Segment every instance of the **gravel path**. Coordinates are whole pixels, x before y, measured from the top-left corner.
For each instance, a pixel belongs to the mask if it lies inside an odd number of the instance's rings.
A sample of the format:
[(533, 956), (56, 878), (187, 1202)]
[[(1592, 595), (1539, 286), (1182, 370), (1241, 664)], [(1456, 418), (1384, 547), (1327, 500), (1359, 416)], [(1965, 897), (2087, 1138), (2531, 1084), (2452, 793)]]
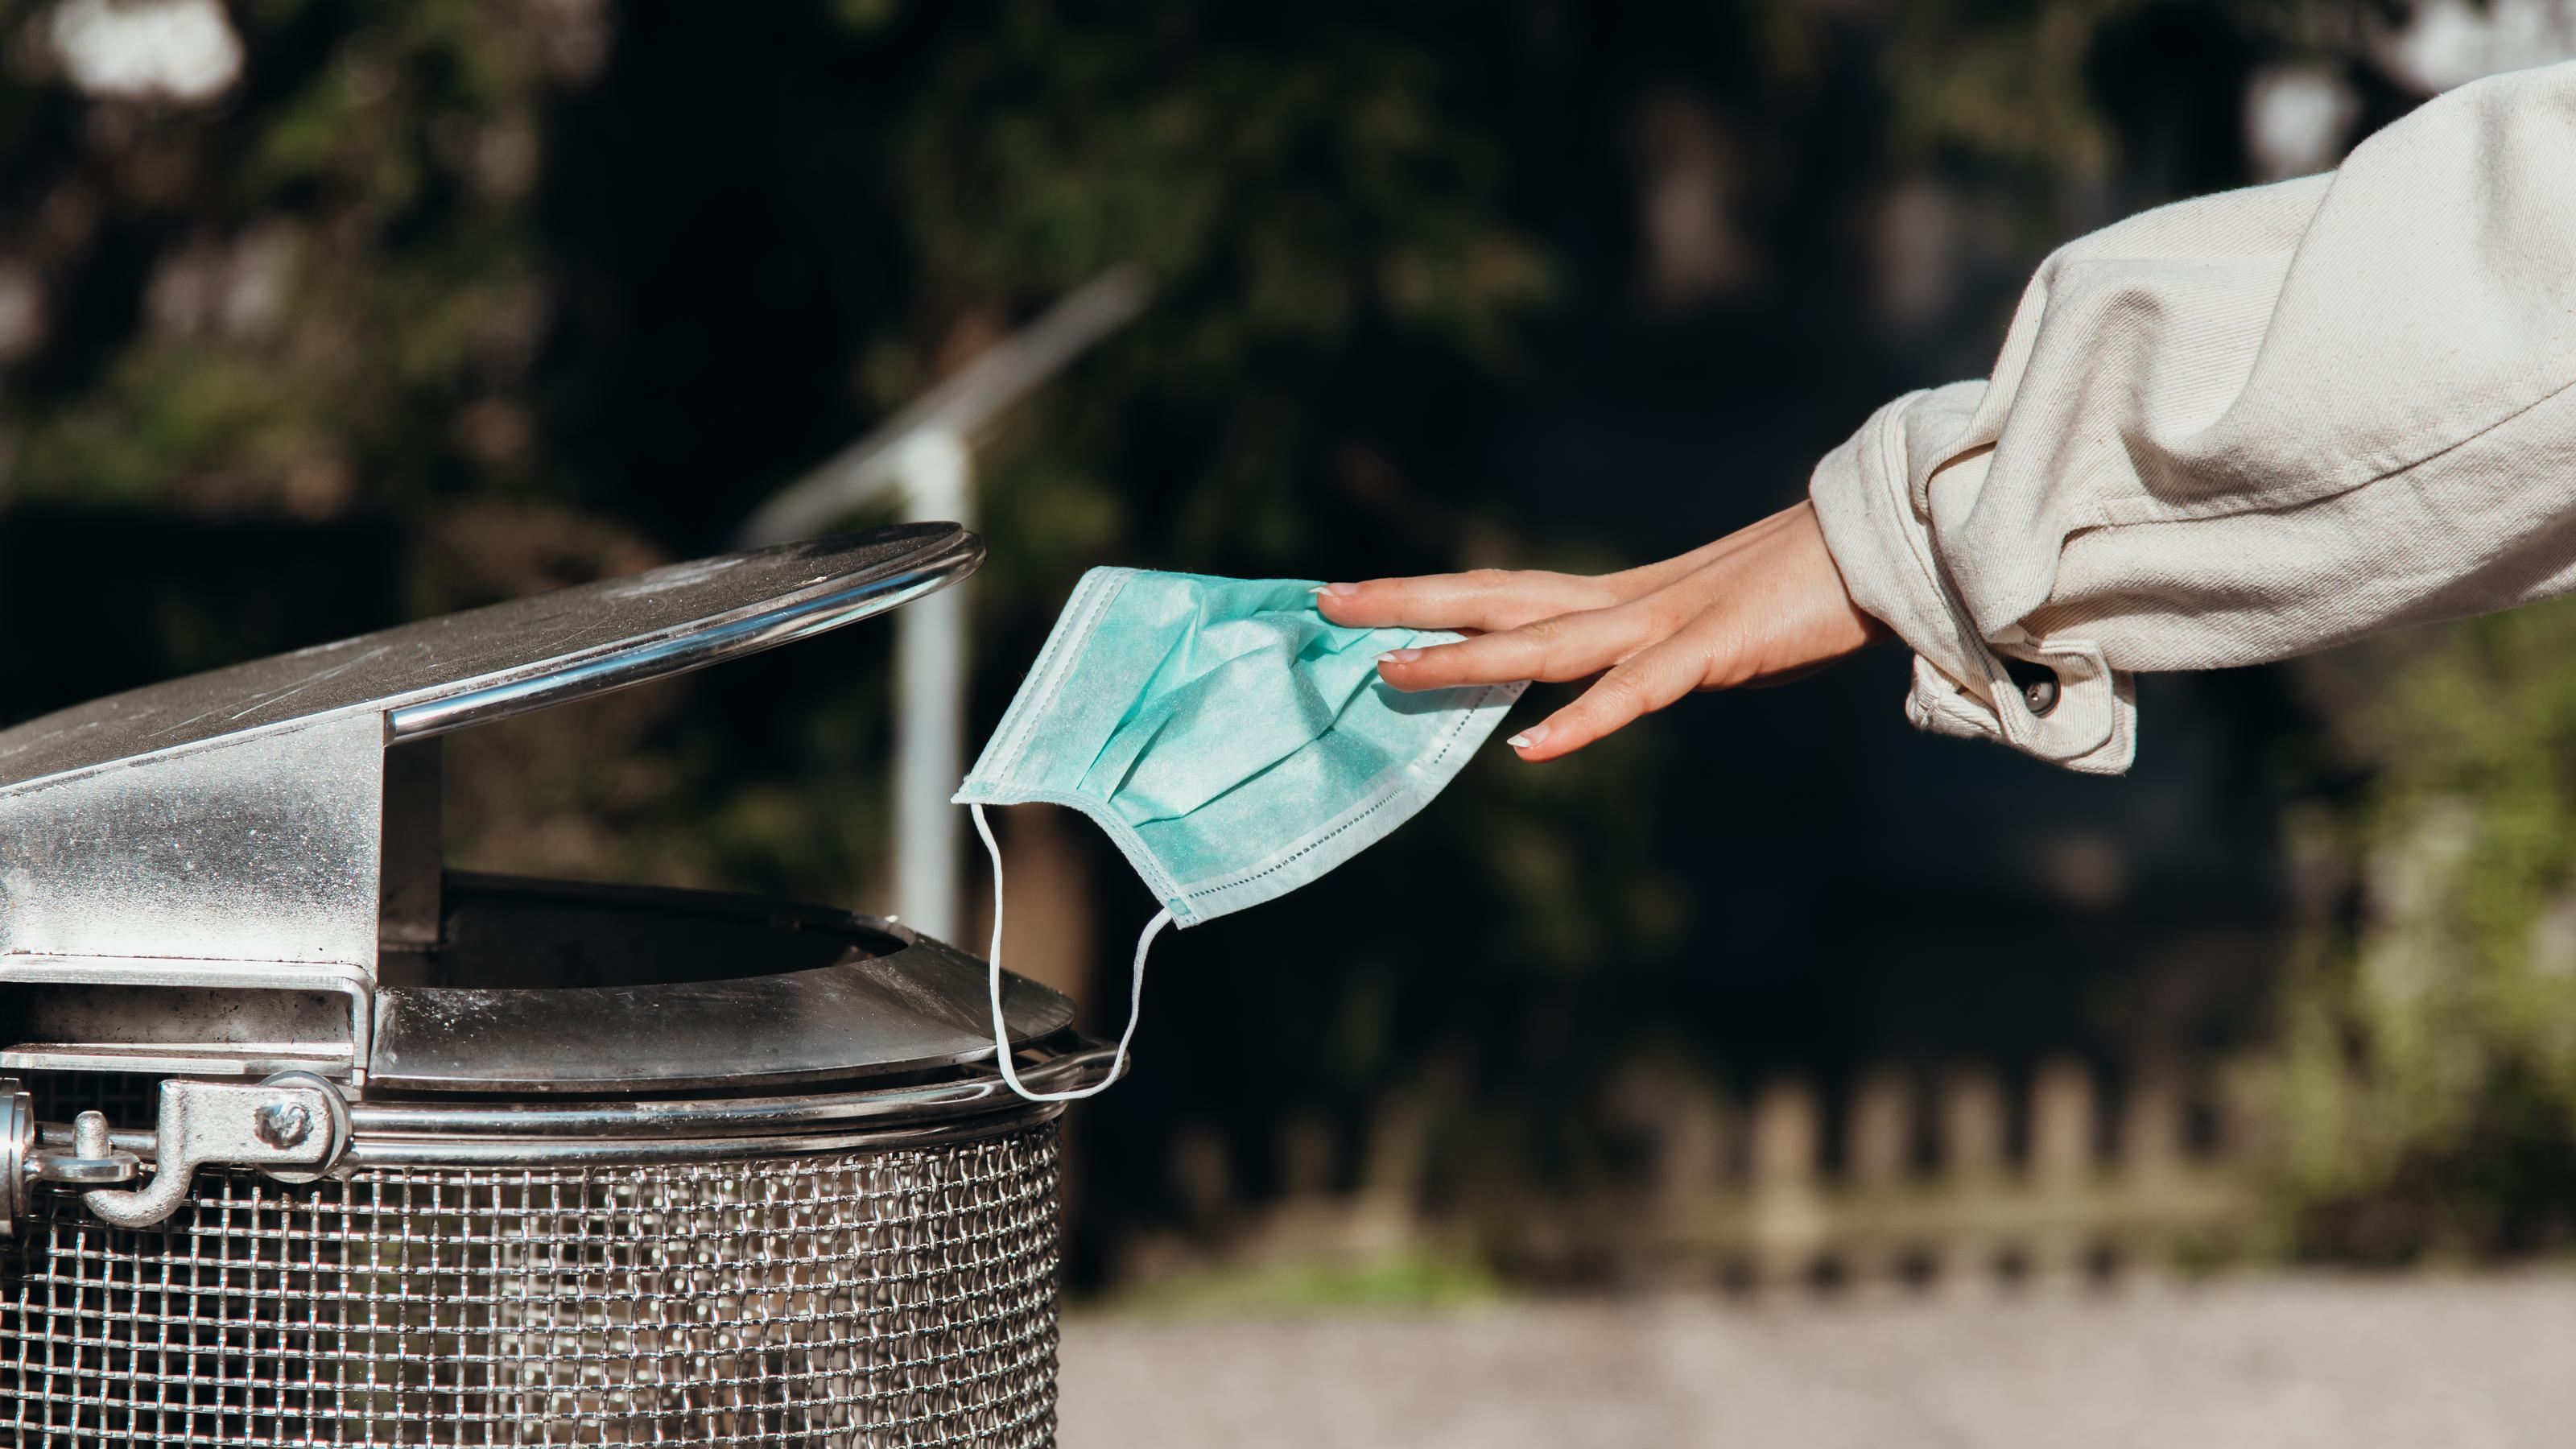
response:
[(1456, 1314), (1163, 1320), (1074, 1315), (1064, 1327), (1062, 1449), (1223, 1449), (1288, 1446), (1664, 1449), (1894, 1449), (1911, 1445), (1993, 1449), (2268, 1449), (2559, 1449), (2576, 1444), (2576, 1275), (2502, 1277), (2259, 1278), (2185, 1287), (2134, 1286), (2103, 1294), (1962, 1300), (1533, 1302)]

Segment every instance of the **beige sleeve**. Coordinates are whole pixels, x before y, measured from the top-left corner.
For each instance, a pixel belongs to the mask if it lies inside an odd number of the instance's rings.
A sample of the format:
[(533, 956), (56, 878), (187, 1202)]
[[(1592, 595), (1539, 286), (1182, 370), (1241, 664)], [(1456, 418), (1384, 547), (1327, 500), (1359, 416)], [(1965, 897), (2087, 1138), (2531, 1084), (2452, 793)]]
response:
[[(2576, 589), (2576, 63), (2499, 76), (2442, 96), (2361, 145), (2337, 173), (2198, 199), (2143, 214), (2065, 246), (2040, 267), (2018, 309), (1992, 377), (1899, 398), (1820, 464), (1810, 488), (1830, 547), (1860, 606), (1889, 624), (1917, 653), (1907, 713), (1923, 729), (1995, 740), (2076, 769), (2117, 774), (2135, 755), (2132, 673), (2260, 663), (2407, 624), (2494, 610)], [(2045, 717), (2032, 714), (2005, 676), (2004, 656), (2048, 665), (2060, 676), (2060, 701)]]

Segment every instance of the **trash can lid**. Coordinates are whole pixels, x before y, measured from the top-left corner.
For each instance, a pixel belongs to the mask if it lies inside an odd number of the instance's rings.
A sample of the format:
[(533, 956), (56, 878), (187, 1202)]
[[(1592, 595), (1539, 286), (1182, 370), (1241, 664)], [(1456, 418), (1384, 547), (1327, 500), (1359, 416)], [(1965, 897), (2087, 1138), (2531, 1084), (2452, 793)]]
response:
[(103, 764), (165, 756), (221, 738), (261, 733), (355, 709), (382, 715), (384, 743), (420, 738), (671, 675), (815, 634), (889, 610), (971, 573), (984, 556), (981, 539), (954, 523), (918, 523), (695, 560), (511, 600), (108, 696), (0, 731), (0, 793)]
[[(385, 842), (408, 825), (388, 791), (387, 751), (401, 743), (678, 673), (868, 618), (964, 578), (983, 558), (982, 541), (956, 524), (925, 522), (703, 559), (506, 602), (111, 696), (0, 731), (0, 981), (345, 996), (345, 1053), (363, 1073), (374, 1028), (381, 911), (390, 908), (400, 874)], [(434, 903), (438, 870), (432, 818), (426, 871)]]

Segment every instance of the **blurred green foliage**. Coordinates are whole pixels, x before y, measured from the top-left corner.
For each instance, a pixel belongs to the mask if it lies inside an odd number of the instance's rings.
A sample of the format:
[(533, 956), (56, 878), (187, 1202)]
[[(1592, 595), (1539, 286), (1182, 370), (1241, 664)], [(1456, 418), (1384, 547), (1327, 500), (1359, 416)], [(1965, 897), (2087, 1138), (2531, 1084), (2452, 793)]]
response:
[(2045, 0), (2037, 5), (2004, 7), (1933, 4), (1905, 7), (1897, 20), (1901, 37), (1887, 52), (1896, 144), (1917, 156), (1950, 150), (1995, 163), (2020, 166), (2058, 177), (2101, 180), (2113, 170), (2119, 140), (2087, 82), (2086, 67), (2105, 24), (2144, 8), (2130, 0)]
[[(543, 476), (524, 386), (548, 323), (547, 261), (536, 213), (541, 110), (558, 81), (597, 67), (596, 39), (549, 33), (544, 18), (563, 7), (467, 3), (341, 7), (276, 0), (239, 13), (253, 59), (241, 94), (213, 115), (175, 114), (149, 104), (84, 106), (50, 86), (8, 108), (11, 187), (34, 214), (38, 258), (74, 315), (18, 392), (22, 428), (9, 481), (15, 497), (325, 518), (356, 508), (415, 510), (465, 491), (527, 495)], [(38, 45), (31, 20), (20, 36), (21, 62)]]
[(2287, 1160), (2301, 1246), (2386, 1260), (2564, 1248), (2576, 1229), (2576, 879), (2576, 607), (2559, 601), (2357, 645), (2304, 666), (2343, 788), (2309, 806), (2295, 835), (2308, 888), (2299, 955), (2286, 981), (2281, 1081)]
[[(255, 528), (385, 521), (397, 547), (341, 562), (385, 573), (382, 609), (253, 610), (242, 579), (208, 585), (205, 630), (167, 632), (135, 674), (189, 668), (717, 549), (756, 504), (1016, 323), (1112, 264), (1141, 263), (1158, 289), (1150, 317), (1022, 409), (980, 459), (990, 564), (976, 582), (979, 712), (994, 716), (1076, 575), (1106, 561), (1250, 574), (1393, 572), (1509, 559), (1603, 557), (1580, 537), (1524, 541), (1432, 441), (1525, 361), (1529, 322), (1558, 296), (1552, 249), (1515, 215), (1510, 89), (1492, 61), (1509, 39), (1474, 5), (1337, 6), (1270, 15), (1200, 4), (799, 4), (736, 12), (591, 0), (248, 0), (230, 10), (248, 56), (239, 84), (211, 106), (81, 97), (47, 57), (41, 7), (0, 19), (18, 37), (0, 111), (0, 260), (41, 280), (43, 335), (8, 364), (6, 484), (28, 571), (18, 628), (71, 627), (61, 591), (96, 566), (43, 541), (114, 547), (99, 530), (42, 533), (60, 513), (181, 523), (221, 551)], [(887, 664), (881, 629), (730, 667), (721, 686), (682, 680), (467, 733), (449, 746), (450, 859), (466, 867), (756, 889), (868, 904), (884, 863)], [(1174, 1009), (1249, 1013), (1261, 1028), (1227, 1057), (1283, 1072), (1225, 1105), (1251, 1135), (1281, 1101), (1333, 1097), (1354, 1111), (1419, 1070), (1426, 1022), (1466, 975), (1584, 975), (1670, 944), (1685, 892), (1644, 859), (1642, 740), (1541, 780), (1478, 767), (1469, 805), (1371, 864), (1375, 890), (1465, 902), (1458, 919), (1400, 922), (1318, 963), (1276, 929), (1222, 948), (1237, 985), (1269, 1000)], [(17, 714), (140, 680), (70, 662), (58, 676), (20, 678)]]
[[(1354, 577), (1491, 564), (1607, 567), (1687, 544), (1795, 498), (1807, 464), (1889, 392), (1982, 366), (2026, 269), (2057, 238), (2140, 206), (2243, 181), (2242, 82), (2262, 58), (2350, 58), (2365, 4), (2076, 0), (1874, 5), (1425, 0), (1262, 9), (1185, 0), (803, 0), (728, 8), (598, 0), (238, 0), (244, 75), (210, 106), (83, 98), (47, 56), (43, 5), (0, 5), (0, 280), (33, 279), (39, 320), (0, 356), (13, 629), (146, 628), (157, 654), (67, 647), (14, 678), (18, 715), (168, 673), (717, 549), (757, 504), (1037, 310), (1114, 264), (1153, 275), (1151, 312), (1020, 408), (978, 458), (991, 562), (975, 583), (978, 717), (996, 717), (1080, 570), (1105, 561), (1243, 575)], [(1809, 716), (1731, 700), (1736, 726), (1650, 724), (1545, 772), (1481, 759), (1422, 821), (1292, 903), (1164, 946), (1143, 1069), (1083, 1119), (1089, 1272), (1131, 1222), (1222, 1229), (1167, 1181), (1174, 1139), (1197, 1131), (1224, 1145), (1219, 1199), (1280, 1193), (1279, 1122), (1302, 1113), (1332, 1124), (1328, 1185), (1352, 1182), (1391, 1101), (1419, 1111), (1422, 1192), (1495, 1219), (1521, 1198), (1639, 1169), (1601, 1105), (1624, 1063), (1799, 1051), (1838, 1002), (1736, 1021), (1727, 1008), (1825, 992), (1806, 975), (1888, 781), (1865, 762), (1896, 747), (1827, 710), (1894, 732), (1894, 691), (1819, 682)], [(2555, 611), (2531, 611), (2363, 657), (2327, 711), (2349, 782), (2310, 809), (2301, 849), (2369, 889), (2321, 889), (2285, 1015), (2299, 1189), (2321, 1223), (2403, 1197), (2473, 1244), (2510, 1236), (2563, 1141), (2575, 1069), (2557, 941), (2570, 856)], [(450, 747), (450, 856), (477, 868), (746, 888), (866, 905), (884, 870), (886, 631), (857, 630), (690, 679), (459, 735)], [(1890, 323), (1875, 303), (1887, 195), (1927, 177), (1967, 200), (1974, 243), (1930, 322)], [(208, 574), (198, 594), (129, 585), (97, 520), (153, 543), (170, 575), (288, 528), (339, 582)], [(1654, 283), (1660, 155), (1716, 174), (1698, 293)], [(1099, 959), (1115, 962), (1149, 905), (1092, 841)], [(154, 600), (144, 616), (66, 605), (103, 581)], [(1580, 448), (1514, 426), (1547, 410), (1582, 415)]]

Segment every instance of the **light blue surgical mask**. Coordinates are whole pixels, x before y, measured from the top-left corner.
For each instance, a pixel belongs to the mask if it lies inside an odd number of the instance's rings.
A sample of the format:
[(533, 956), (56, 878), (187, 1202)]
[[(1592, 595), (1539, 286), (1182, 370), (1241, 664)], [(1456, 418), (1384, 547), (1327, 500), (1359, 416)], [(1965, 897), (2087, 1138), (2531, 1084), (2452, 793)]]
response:
[(1189, 927), (1282, 895), (1323, 875), (1407, 821), (1447, 784), (1526, 687), (1516, 683), (1405, 694), (1380, 680), (1375, 659), (1389, 650), (1455, 641), (1457, 634), (1333, 625), (1316, 609), (1312, 582), (1243, 580), (1099, 567), (1081, 580), (1026, 680), (954, 800), (969, 805), (994, 864), (995, 894), (990, 980), (999, 1063), (1011, 1088), (1038, 1101), (1087, 1096), (1101, 1088), (1041, 1096), (1021, 1086), (1003, 1039), (1001, 1004), (1002, 862), (983, 806), (1044, 801), (1076, 809), (1101, 824), (1163, 906), (1138, 939), (1120, 1067), (1135, 1029), (1148, 948), (1165, 925)]

